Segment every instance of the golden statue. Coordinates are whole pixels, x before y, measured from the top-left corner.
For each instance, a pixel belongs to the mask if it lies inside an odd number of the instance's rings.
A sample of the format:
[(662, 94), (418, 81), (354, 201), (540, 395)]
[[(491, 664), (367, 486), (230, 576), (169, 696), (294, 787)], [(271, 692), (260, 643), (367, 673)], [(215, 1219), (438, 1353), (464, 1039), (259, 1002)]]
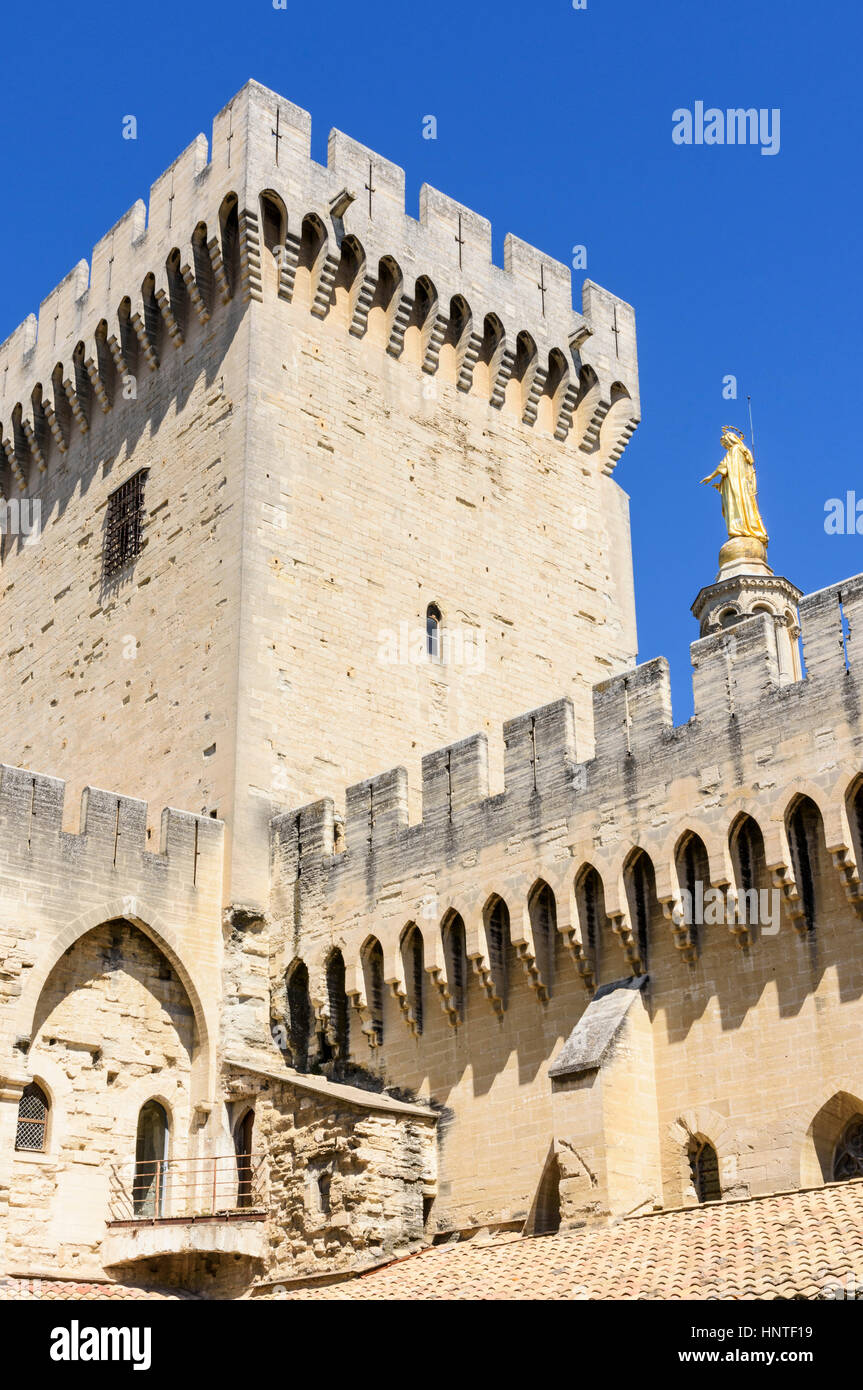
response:
[(726, 452), (718, 467), (701, 482), (712, 484), (721, 493), (722, 509), (729, 538), (748, 537), (767, 545), (768, 535), (758, 509), (756, 479), (753, 455), (745, 444), (743, 435), (733, 427), (723, 427), (721, 440)]

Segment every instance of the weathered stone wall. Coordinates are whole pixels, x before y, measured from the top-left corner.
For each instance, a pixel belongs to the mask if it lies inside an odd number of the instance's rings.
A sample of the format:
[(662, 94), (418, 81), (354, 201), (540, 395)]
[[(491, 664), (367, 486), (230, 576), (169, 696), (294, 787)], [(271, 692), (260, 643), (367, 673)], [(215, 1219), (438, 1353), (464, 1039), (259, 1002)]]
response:
[(226, 1097), (239, 1111), (246, 1102), (254, 1105), (255, 1150), (266, 1157), (268, 1170), (268, 1213), (269, 1259), (257, 1282), (264, 1286), (321, 1272), (359, 1267), (420, 1248), (425, 1242), (424, 1201), (433, 1197), (437, 1175), (435, 1114), (382, 1096), (364, 1095), (355, 1088), (330, 1084), (325, 1079), (253, 1074), (236, 1067), (226, 1079)]
[[(94, 407), (86, 435), (75, 426), (65, 455), (49, 449), (47, 472), (31, 471), (27, 494), (41, 503), (41, 535), (26, 542), (11, 536), (3, 538), (0, 619), (0, 641), (4, 664), (0, 693), (4, 761), (37, 771), (46, 767), (68, 782), (67, 815), (73, 816), (84, 785), (120, 786), (156, 807), (174, 803), (197, 812), (227, 814), (234, 796), (241, 513), (248, 324), (234, 304), (202, 326), (190, 312), (185, 343), (177, 349), (166, 339), (158, 372), (139, 364), (136, 400), (122, 400), (119, 386), (110, 414)], [(147, 468), (143, 553), (115, 582), (102, 576), (108, 495), (140, 469)]]
[[(166, 810), (157, 847), (146, 848), (147, 804), (92, 789), (85, 792), (80, 834), (63, 831), (64, 784), (56, 780), (3, 766), (0, 770), (0, 1070), (0, 1230), (21, 1250), (35, 1248), (78, 1264), (87, 1257), (107, 1215), (106, 1182), (111, 1153), (133, 1158), (137, 1110), (152, 1095), (161, 1095), (175, 1114), (174, 1139), (180, 1154), (192, 1140), (206, 1152), (210, 1133), (199, 1121), (214, 1112), (222, 958), (222, 823)], [(43, 1081), (53, 1101), (47, 1154), (34, 1158), (14, 1152), (16, 1122), (21, 1089), (35, 1077)], [(222, 1142), (218, 1125), (213, 1124), (212, 1144)], [(26, 1224), (31, 1206), (35, 1213), (33, 1230)], [(10, 1199), (18, 1212), (7, 1220)]]
[[(9, 762), (52, 768), (78, 792), (86, 780), (124, 786), (156, 806), (169, 800), (224, 817), (231, 828), (225, 901), (264, 908), (269, 816), (399, 758), (415, 767), (422, 752), (502, 718), (512, 706), (570, 693), (589, 738), (589, 688), (597, 678), (633, 663), (636, 647), (627, 499), (609, 475), (640, 418), (633, 309), (589, 281), (574, 311), (570, 269), (508, 235), (502, 268), (492, 264), (490, 223), (425, 185), (418, 220), (405, 213), (404, 172), (339, 132), (331, 134), (326, 168), (310, 159), (310, 117), (274, 93), (251, 82), (216, 116), (210, 145), (200, 136), (100, 242), (0, 349), (0, 495), (42, 505), (41, 539), (3, 542), (3, 618), (8, 679), (0, 690)], [(147, 467), (145, 551), (115, 586), (102, 582), (102, 547), (107, 495), (141, 467)], [(449, 653), (441, 664), (413, 654), (430, 601), (440, 605)], [(138, 764), (128, 777), (131, 720)], [(282, 222), (273, 245), (272, 212)]]
[[(325, 801), (275, 823), (272, 946), (275, 982), (298, 954), (309, 965), (312, 999), (321, 1018), (328, 1015), (325, 962), (333, 945), (343, 951), (352, 1001), (351, 1056), (398, 1084), (448, 1107), (435, 1218), (441, 1225), (512, 1219), (531, 1210), (551, 1139), (580, 1139), (557, 1134), (546, 1067), (588, 1003), (591, 977), (609, 981), (645, 967), (662, 1169), (654, 1186), (669, 1203), (692, 1199), (684, 1153), (687, 1136), (698, 1132), (717, 1146), (724, 1189), (737, 1194), (797, 1185), (812, 1166), (812, 1123), (835, 1094), (860, 1098), (863, 961), (859, 923), (861, 843), (851, 799), (861, 773), (859, 695), (862, 666), (857, 630), (863, 583), (859, 578), (801, 601), (807, 678), (781, 686), (771, 623), (761, 615), (720, 636), (693, 643), (695, 714), (686, 726), (673, 727), (666, 664), (657, 660), (594, 689), (596, 759), (578, 761), (570, 706), (561, 702), (505, 726), (506, 792), (486, 797), (484, 740), (469, 740), (424, 760), (423, 822), (408, 825), (403, 773), (388, 773), (348, 791), (344, 849), (334, 854), (331, 806)], [(705, 887), (741, 886), (730, 843), (742, 812), (755, 820), (764, 841), (762, 887), (778, 889), (778, 931), (766, 923), (747, 939), (728, 925), (701, 925), (695, 938), (671, 919), (683, 885), (677, 851), (689, 831), (701, 838), (706, 856)], [(441, 945), (441, 926), (455, 910), (465, 922), (470, 974), (464, 1020), (452, 1027), (454, 983)], [(815, 910), (811, 931), (802, 915), (806, 890), (791, 843), (789, 814), (802, 796), (816, 807), (809, 867)], [(399, 945), (410, 922), (423, 930), (426, 984), (422, 1034), (416, 1036), (407, 1011), (412, 988)], [(543, 946), (527, 906), (536, 883), (546, 882), (555, 894), (558, 941), (552, 981), (542, 979)], [(376, 1047), (362, 952), (371, 937), (382, 943), (386, 986), (382, 1045)], [(638, 847), (652, 860), (656, 889), (647, 893), (647, 960), (640, 960), (629, 866)], [(502, 991), (483, 913), (496, 894), (509, 906), (512, 940)], [(588, 864), (598, 870), (605, 896), (594, 949), (577, 889)], [(621, 1181), (637, 1155), (637, 1124), (619, 1166), (621, 1208), (646, 1200), (644, 1191)], [(602, 1140), (611, 1149), (627, 1127), (615, 1123)], [(842, 641), (843, 614), (852, 634)]]
[(51, 972), (40, 997), (27, 1062), (28, 1073), (42, 1088), (51, 1102), (46, 1153), (16, 1152), (12, 1163), (6, 1256), (10, 1268), (100, 1269), (99, 1255), (107, 1216), (116, 1192), (115, 1166), (121, 1165), (127, 1182), (133, 1169), (138, 1118), (142, 1105), (153, 1098), (163, 1105), (170, 1121), (172, 1158), (186, 1157), (191, 1127), (190, 1084), (191, 1058), (195, 1044), (194, 1014), (183, 986), (163, 955), (138, 929), (119, 921), (94, 929), (70, 947)]

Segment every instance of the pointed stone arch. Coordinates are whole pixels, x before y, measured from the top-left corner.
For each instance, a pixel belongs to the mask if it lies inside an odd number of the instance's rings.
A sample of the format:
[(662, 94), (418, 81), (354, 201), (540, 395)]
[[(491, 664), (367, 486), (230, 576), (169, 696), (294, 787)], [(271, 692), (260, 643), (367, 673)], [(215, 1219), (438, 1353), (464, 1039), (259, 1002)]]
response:
[(204, 1004), (205, 995), (184, 960), (179, 935), (160, 915), (139, 899), (126, 897), (105, 902), (84, 912), (63, 928), (40, 950), (38, 962), (32, 968), (19, 1000), (14, 1029), (16, 1037), (29, 1038), (40, 997), (51, 973), (66, 951), (89, 932), (114, 920), (123, 920), (140, 930), (167, 959), (183, 985), (193, 1010), (198, 1051), (192, 1066), (193, 1104), (209, 1100), (214, 1095), (216, 1062), (214, 1040), (218, 1038), (217, 1001), (210, 998), (208, 1005)]

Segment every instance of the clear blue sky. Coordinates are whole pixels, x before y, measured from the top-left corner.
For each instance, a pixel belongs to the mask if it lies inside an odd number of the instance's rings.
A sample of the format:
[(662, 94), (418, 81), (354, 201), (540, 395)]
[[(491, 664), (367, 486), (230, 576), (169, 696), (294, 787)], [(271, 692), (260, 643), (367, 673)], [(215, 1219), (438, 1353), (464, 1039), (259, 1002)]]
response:
[[(8, 4), (3, 15), (2, 265), (1, 339), (18, 324), (152, 182), (250, 76), (312, 111), (314, 156), (324, 161), (328, 130), (335, 125), (406, 168), (409, 211), (416, 214), (419, 187), (425, 180), (492, 219), (497, 259), (507, 230), (568, 262), (574, 243), (588, 246), (588, 275), (635, 305), (638, 325), (643, 420), (615, 475), (631, 496), (641, 660), (664, 652), (671, 662), (677, 722), (690, 714), (688, 642), (698, 635), (688, 607), (699, 587), (713, 578), (723, 531), (717, 495), (698, 482), (720, 459), (719, 428), (724, 423), (746, 426), (746, 393), (752, 394), (761, 508), (771, 535), (771, 565), (808, 591), (863, 569), (863, 537), (824, 534), (824, 501), (863, 486), (859, 464), (861, 225), (861, 8), (849, 0), (591, 0), (582, 12), (566, 0), (403, 3), (369, 0), (273, 8), (272, 0), (170, 4)], [(671, 140), (672, 111), (701, 101), (708, 107), (781, 108), (781, 149), (772, 157), (751, 146), (679, 147)], [(121, 139), (121, 118), (131, 112), (138, 120), (138, 141)], [(722, 378), (737, 375), (739, 401), (722, 401)], [(422, 139), (422, 116), (437, 116), (438, 140)]]

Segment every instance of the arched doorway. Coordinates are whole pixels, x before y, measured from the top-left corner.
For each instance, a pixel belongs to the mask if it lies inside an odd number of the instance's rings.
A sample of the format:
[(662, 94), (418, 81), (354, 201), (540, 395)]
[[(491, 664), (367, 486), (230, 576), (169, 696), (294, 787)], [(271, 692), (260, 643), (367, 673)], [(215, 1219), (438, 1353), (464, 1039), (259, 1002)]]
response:
[(249, 1107), (237, 1123), (234, 1130), (234, 1142), (237, 1166), (238, 1185), (237, 1190), (237, 1207), (248, 1207), (252, 1205), (252, 1151), (254, 1116), (254, 1111)]
[(133, 1207), (136, 1216), (151, 1217), (160, 1217), (164, 1214), (169, 1134), (168, 1118), (165, 1109), (158, 1101), (150, 1100), (139, 1111), (136, 1142), (136, 1161), (133, 1191)]

